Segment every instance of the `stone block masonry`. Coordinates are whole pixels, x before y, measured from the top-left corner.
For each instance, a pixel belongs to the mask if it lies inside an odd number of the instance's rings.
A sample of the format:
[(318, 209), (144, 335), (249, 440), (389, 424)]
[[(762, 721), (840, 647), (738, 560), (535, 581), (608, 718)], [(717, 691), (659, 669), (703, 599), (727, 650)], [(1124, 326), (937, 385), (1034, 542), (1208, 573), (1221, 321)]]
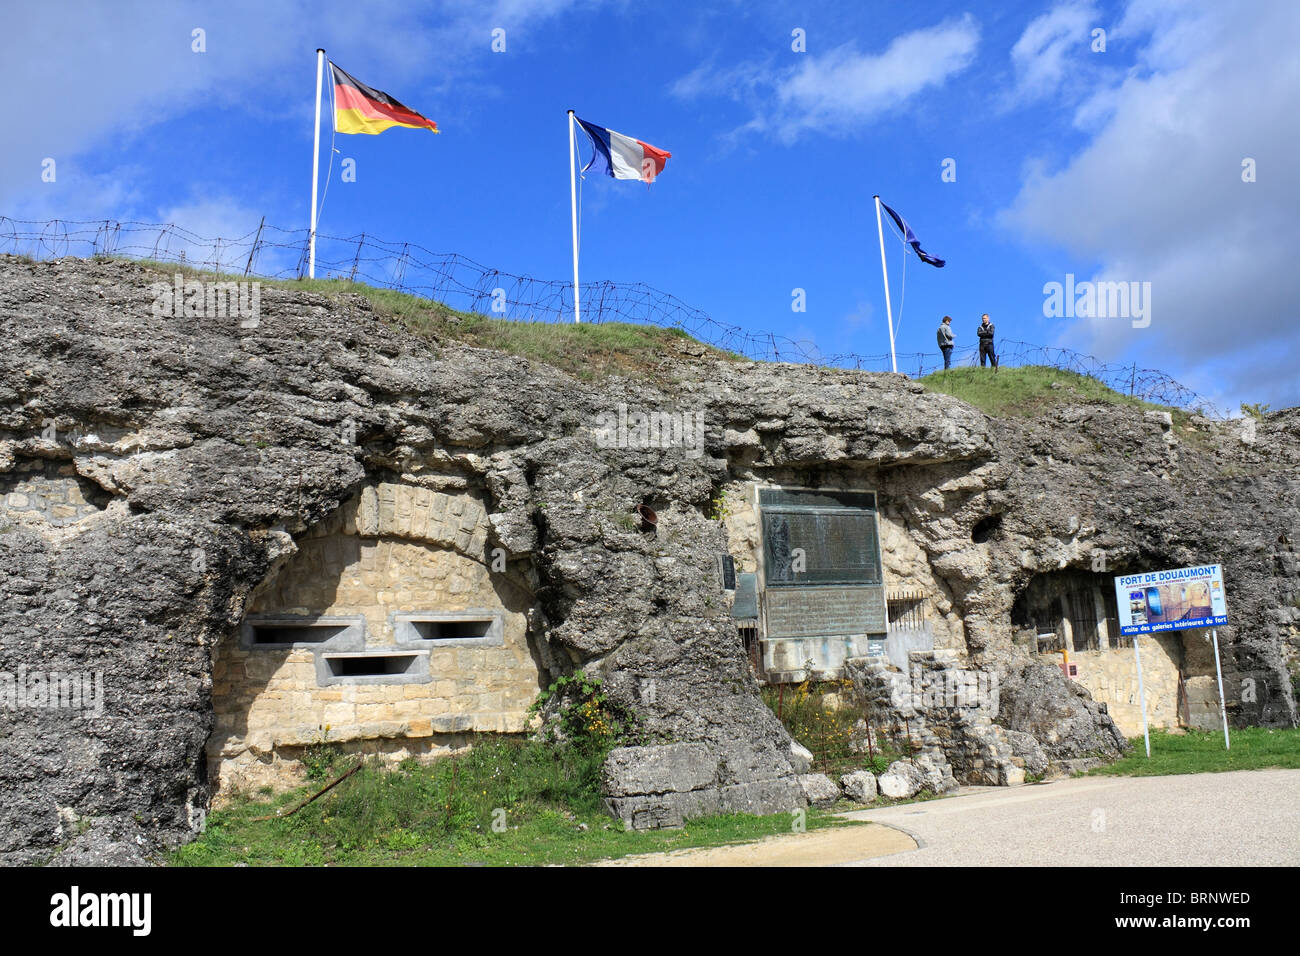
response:
[[(245, 630), (255, 630), (258, 620), (339, 622), (338, 637), (313, 647), (310, 627), (299, 628), (293, 636), (307, 639), (287, 647), (227, 638), (217, 653), (212, 672), (216, 726), (208, 746), (211, 776), (221, 789), (295, 783), (299, 768), (294, 756), (304, 746), (327, 742), (358, 750), (364, 741), (389, 741), (388, 753), (438, 753), (455, 744), (437, 739), (472, 732), (522, 733), (526, 728), (527, 712), (540, 687), (540, 673), (528, 646), (527, 617), (531, 601), (520, 583), (492, 571), (486, 550), (486, 512), (473, 497), (390, 483), (368, 487), (297, 542), (297, 552), (250, 602)], [(482, 628), (447, 632), (482, 636), (440, 638), (437, 629), (420, 631), (409, 618), (484, 622)], [(358, 677), (332, 676), (331, 663), (345, 674), (379, 655), (397, 661), (393, 671)]]
[[(1078, 666), (1078, 673), (1074, 680), (1090, 692), (1094, 700), (1105, 704), (1110, 715), (1127, 738), (1142, 734), (1141, 709), (1134, 650), (1129, 648), (1076, 652), (1069, 659)], [(1143, 674), (1148, 723), (1150, 727), (1177, 727), (1183, 724), (1179, 684), (1179, 665), (1183, 635), (1176, 633), (1162, 633), (1140, 638)], [(1215, 719), (1218, 713), (1217, 689), (1213, 700)]]
[(73, 524), (104, 509), (109, 496), (91, 483), (79, 477), (73, 465), (67, 462), (39, 459), (28, 459), (17, 462), (13, 471), (0, 475), (0, 509), (12, 518), (40, 521), (58, 527)]

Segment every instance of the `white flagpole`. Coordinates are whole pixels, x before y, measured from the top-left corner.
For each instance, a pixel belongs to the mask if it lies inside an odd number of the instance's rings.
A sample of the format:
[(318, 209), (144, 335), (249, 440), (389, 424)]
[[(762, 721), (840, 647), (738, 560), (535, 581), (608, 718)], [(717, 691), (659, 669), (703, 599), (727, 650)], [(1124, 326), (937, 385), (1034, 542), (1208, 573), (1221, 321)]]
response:
[(874, 198), (875, 204), (882, 265), (882, 274), (884, 285), (891, 352), (891, 363), (892, 369), (896, 374), (897, 368), (895, 350), (894, 332), (892, 321), (892, 312), (888, 282), (885, 249), (883, 241), (883, 227), (881, 217), (881, 200), (877, 194)]
[(309, 245), (309, 278), (314, 278), (314, 267), (317, 215), (318, 163), (320, 139), (321, 95), (325, 50), (317, 48), (317, 65), (313, 165)]
[(576, 168), (575, 147), (574, 114), (573, 110), (568, 110), (569, 153), (570, 159), (571, 215), (572, 250), (573, 258), (573, 299), (575, 324), (580, 323), (580, 298), (577, 220), (576, 187)]

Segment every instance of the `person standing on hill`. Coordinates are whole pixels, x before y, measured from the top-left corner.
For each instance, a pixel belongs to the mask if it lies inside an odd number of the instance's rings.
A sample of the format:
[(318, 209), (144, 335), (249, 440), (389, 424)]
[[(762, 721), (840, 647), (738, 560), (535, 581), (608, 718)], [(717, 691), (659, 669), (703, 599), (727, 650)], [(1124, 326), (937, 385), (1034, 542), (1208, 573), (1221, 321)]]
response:
[(998, 359), (994, 347), (994, 338), (995, 332), (994, 325), (990, 320), (989, 316), (986, 312), (982, 317), (982, 321), (977, 331), (979, 342), (979, 352), (980, 366), (985, 367), (986, 355), (990, 360), (994, 370), (998, 370)]
[(942, 319), (937, 331), (937, 337), (938, 345), (944, 359), (944, 370), (950, 368), (952, 354), (954, 346), (954, 339), (951, 329), (951, 317), (946, 315)]

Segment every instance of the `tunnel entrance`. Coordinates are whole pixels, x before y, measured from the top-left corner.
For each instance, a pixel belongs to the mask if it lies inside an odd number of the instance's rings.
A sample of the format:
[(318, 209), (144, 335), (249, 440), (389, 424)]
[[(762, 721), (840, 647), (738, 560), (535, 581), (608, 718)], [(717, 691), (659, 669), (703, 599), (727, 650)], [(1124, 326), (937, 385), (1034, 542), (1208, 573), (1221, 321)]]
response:
[(1011, 612), (1012, 624), (1023, 632), (1031, 632), (1030, 648), (1039, 653), (1052, 653), (1067, 650), (1074, 652), (1102, 650), (1132, 646), (1132, 640), (1120, 634), (1117, 606), (1112, 576), (1079, 570), (1064, 570), (1036, 575), (1016, 599)]

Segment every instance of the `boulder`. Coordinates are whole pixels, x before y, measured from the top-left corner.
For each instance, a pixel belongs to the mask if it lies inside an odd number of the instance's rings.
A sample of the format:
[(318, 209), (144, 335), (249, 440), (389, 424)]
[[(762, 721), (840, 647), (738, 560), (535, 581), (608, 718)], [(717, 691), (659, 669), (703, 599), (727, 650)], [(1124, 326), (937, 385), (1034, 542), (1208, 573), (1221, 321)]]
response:
[(914, 797), (925, 785), (925, 775), (911, 763), (899, 760), (892, 763), (878, 779), (879, 790), (881, 795), (894, 799), (904, 799)]
[(876, 799), (878, 788), (876, 776), (872, 772), (865, 770), (858, 770), (842, 775), (840, 779), (840, 785), (848, 799), (861, 803), (870, 803)]
[(1046, 757), (1053, 760), (1077, 758), (1095, 754), (1118, 757), (1129, 749), (1125, 738), (1106, 711), (1105, 705), (1095, 702), (1087, 690), (1076, 682), (1066, 680), (1057, 666), (1030, 660), (1007, 672), (1000, 682), (998, 724), (1005, 730), (1015, 731), (1036, 739)]
[(921, 775), (924, 788), (936, 794), (946, 793), (957, 788), (958, 784), (953, 774), (951, 766), (940, 752), (918, 754), (912, 761), (914, 767)]
[(1014, 756), (1024, 761), (1024, 772), (1041, 777), (1046, 771), (1049, 763), (1049, 759), (1036, 739), (1029, 734), (1017, 731), (1002, 729), (1001, 734), (1010, 747)]
[(796, 774), (802, 774), (807, 773), (811, 767), (814, 758), (812, 752), (798, 742), (792, 739), (790, 746), (790, 762)]
[(826, 808), (831, 806), (840, 799), (841, 794), (838, 786), (831, 778), (824, 774), (818, 773), (800, 774), (797, 779), (809, 804), (819, 808)]
[(619, 796), (689, 792), (711, 786), (716, 780), (719, 759), (712, 755), (708, 746), (698, 743), (680, 743), (667, 745), (619, 747), (610, 751), (603, 767), (604, 791), (611, 796)]

